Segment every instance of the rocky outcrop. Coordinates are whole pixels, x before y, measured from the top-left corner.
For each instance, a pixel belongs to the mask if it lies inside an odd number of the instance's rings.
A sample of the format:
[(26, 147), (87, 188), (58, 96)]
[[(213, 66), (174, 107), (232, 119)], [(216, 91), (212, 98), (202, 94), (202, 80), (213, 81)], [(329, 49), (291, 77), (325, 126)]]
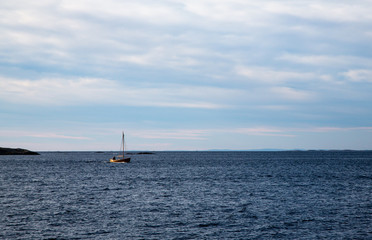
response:
[(39, 153), (31, 151), (26, 149), (16, 148), (17, 149), (9, 148), (1, 148), (0, 146), (0, 155), (39, 155)]

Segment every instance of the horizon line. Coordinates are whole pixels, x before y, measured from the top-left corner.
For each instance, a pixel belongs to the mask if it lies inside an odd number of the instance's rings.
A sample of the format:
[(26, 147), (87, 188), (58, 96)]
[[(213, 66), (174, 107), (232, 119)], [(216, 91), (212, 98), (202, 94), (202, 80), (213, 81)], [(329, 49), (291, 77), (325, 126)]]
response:
[[(209, 149), (205, 150), (129, 150), (125, 152), (261, 152), (276, 152), (293, 151), (291, 152), (300, 151), (298, 152), (305, 151), (358, 151), (372, 151), (372, 149), (359, 149), (361, 150), (353, 149), (245, 149), (238, 150), (228, 149)], [(101, 153), (110, 152), (120, 152), (117, 150), (41, 150), (35, 152), (97, 152)]]

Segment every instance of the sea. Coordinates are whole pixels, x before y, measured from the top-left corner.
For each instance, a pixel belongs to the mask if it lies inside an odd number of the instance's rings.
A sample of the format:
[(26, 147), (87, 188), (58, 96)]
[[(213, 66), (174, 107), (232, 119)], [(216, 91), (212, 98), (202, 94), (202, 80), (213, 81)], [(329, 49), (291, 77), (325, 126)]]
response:
[(131, 163), (109, 163), (109, 158), (113, 156), (113, 152), (43, 152), (37, 156), (0, 156), (0, 239), (372, 239), (372, 151), (308, 151), (246, 152), (188, 151), (182, 152), (155, 152), (148, 154), (131, 153)]

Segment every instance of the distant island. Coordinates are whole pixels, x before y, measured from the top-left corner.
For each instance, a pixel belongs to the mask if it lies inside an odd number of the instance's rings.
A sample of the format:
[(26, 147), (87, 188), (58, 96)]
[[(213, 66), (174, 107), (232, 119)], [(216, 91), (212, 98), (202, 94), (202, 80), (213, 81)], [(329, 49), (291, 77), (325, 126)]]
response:
[(238, 150), (228, 149), (210, 149), (205, 151), (211, 151), (211, 152), (215, 151), (216, 152), (220, 151), (221, 152), (341, 152), (339, 151), (345, 152), (364, 151), (372, 151), (372, 150), (364, 150), (344, 149), (242, 149)]
[(11, 148), (4, 148), (0, 147), (0, 155), (39, 155), (39, 153), (31, 151), (26, 149), (16, 148), (17, 149)]
[(153, 152), (129, 152), (125, 154), (132, 155), (141, 155), (154, 154)]

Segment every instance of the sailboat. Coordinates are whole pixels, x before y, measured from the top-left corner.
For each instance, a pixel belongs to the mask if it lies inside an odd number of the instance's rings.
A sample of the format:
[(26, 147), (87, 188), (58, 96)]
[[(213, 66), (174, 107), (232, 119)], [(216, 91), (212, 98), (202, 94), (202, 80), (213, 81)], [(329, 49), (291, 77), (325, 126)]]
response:
[(118, 162), (129, 163), (131, 158), (129, 157), (130, 158), (125, 158), (124, 142), (125, 141), (124, 138), (124, 132), (122, 132), (122, 155), (119, 155), (110, 159), (110, 162)]

